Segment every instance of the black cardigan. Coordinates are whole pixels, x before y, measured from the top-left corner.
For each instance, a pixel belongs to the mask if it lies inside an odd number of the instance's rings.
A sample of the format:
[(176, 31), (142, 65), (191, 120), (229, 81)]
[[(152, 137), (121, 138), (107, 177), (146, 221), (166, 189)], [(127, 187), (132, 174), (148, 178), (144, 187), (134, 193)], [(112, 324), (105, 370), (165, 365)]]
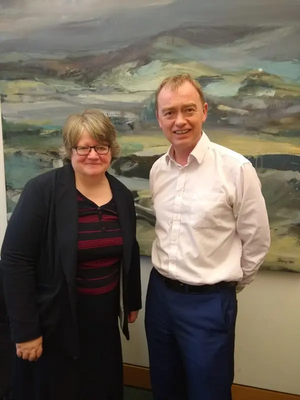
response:
[[(74, 172), (71, 164), (37, 176), (26, 184), (8, 224), (1, 251), (1, 271), (3, 275), (3, 286), (13, 341), (17, 343), (28, 341), (43, 335), (44, 340), (61, 324), (65, 339), (63, 345), (67, 353), (76, 358), (79, 354), (79, 345), (77, 329), (77, 307), (76, 303), (77, 293), (75, 282), (77, 263), (78, 211)], [(136, 238), (136, 217), (132, 193), (120, 182), (108, 173), (107, 174), (117, 209), (123, 237), (123, 256), (121, 272), (121, 316), (121, 324), (124, 335), (129, 339), (127, 316), (130, 311), (140, 310), (141, 304), (140, 260), (139, 248)]]

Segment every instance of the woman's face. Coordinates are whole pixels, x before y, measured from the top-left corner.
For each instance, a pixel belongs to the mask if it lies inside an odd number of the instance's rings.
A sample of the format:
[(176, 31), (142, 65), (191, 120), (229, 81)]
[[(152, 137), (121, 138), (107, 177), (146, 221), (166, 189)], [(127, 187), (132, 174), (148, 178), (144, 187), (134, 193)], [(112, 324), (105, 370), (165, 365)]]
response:
[(112, 159), (110, 147), (107, 154), (98, 154), (95, 149), (90, 149), (90, 152), (85, 155), (80, 155), (76, 152), (84, 153), (89, 149), (84, 149), (85, 147), (94, 146), (103, 146), (103, 148), (98, 150), (100, 153), (105, 152), (106, 144), (100, 143), (97, 141), (84, 129), (76, 146), (77, 150), (76, 149), (72, 149), (71, 163), (76, 174), (78, 174), (89, 177), (96, 177), (105, 173), (109, 167)]

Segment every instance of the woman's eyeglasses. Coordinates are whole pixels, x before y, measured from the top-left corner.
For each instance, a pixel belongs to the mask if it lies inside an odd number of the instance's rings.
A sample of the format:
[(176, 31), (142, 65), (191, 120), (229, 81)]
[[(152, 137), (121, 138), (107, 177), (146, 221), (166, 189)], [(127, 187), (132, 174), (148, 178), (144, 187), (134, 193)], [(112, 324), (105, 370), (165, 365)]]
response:
[(79, 156), (87, 156), (91, 151), (93, 149), (95, 150), (97, 154), (102, 155), (107, 155), (110, 149), (110, 146), (108, 145), (98, 145), (96, 146), (78, 146), (74, 147), (74, 148)]

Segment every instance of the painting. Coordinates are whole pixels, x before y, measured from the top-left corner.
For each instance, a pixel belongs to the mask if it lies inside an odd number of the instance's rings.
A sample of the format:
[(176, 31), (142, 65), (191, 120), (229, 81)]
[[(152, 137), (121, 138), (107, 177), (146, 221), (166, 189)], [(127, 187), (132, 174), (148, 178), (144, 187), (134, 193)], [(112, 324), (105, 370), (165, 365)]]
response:
[(168, 143), (159, 129), (155, 117), (154, 92), (163, 78), (176, 73), (190, 73), (202, 86), (210, 109), (205, 131), (211, 140), (245, 155), (256, 168), (261, 181), (270, 219), (272, 245), (263, 269), (300, 272), (300, 24), (300, 6), (298, 0), (288, 0), (274, 4), (274, 0), (210, 0), (125, 0), (0, 0), (0, 83), (8, 218), (14, 208), (25, 183), (36, 175), (60, 166), (61, 127), (68, 115), (89, 108), (99, 108), (109, 116), (117, 129), (121, 152), (120, 158), (112, 163), (110, 172), (127, 185), (134, 195), (138, 222), (137, 232), (142, 254), (149, 256), (154, 235), (155, 218), (153, 214), (149, 192), (149, 171), (154, 161), (168, 149)]

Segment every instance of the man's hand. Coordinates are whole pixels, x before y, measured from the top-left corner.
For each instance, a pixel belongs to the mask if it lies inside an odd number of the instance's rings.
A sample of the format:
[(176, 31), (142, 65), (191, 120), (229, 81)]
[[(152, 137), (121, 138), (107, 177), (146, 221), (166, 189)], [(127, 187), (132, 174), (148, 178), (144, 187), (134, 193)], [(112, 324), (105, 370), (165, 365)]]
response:
[(130, 313), (129, 311), (128, 318), (128, 322), (130, 323), (134, 323), (136, 321), (139, 311), (131, 311)]
[(18, 357), (24, 359), (22, 360), (37, 361), (43, 353), (43, 349), (42, 344), (43, 340), (42, 336), (38, 338), (27, 342), (17, 343), (16, 344), (16, 353)]

